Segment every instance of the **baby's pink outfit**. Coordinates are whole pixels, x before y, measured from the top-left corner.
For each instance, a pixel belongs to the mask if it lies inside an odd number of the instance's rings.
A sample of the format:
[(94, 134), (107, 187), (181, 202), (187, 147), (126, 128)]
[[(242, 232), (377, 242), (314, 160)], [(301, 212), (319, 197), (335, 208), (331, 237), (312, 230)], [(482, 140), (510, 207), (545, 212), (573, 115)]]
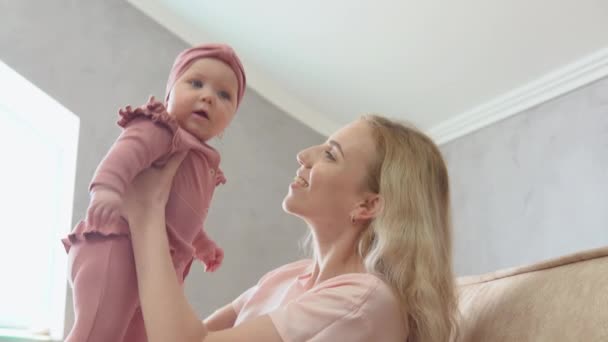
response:
[[(180, 127), (160, 102), (151, 99), (147, 104), (135, 109), (128, 107), (120, 111), (119, 125), (125, 128), (98, 168), (90, 186), (91, 191), (97, 186), (108, 187), (122, 195), (136, 175), (150, 166), (163, 166), (176, 152), (189, 151), (175, 175), (166, 210), (166, 226), (172, 258), (178, 277), (182, 283), (194, 258), (202, 258), (211, 246), (215, 246), (202, 229), (215, 188), (226, 181), (219, 167), (220, 155), (216, 150)], [(146, 341), (138, 298), (137, 281), (128, 225), (124, 218), (104, 226), (92, 227), (84, 220), (79, 222), (71, 233), (62, 241), (69, 254), (70, 270), (70, 282), (73, 288), (76, 318), (74, 327), (65, 342), (104, 341)]]
[(360, 342), (378, 341), (387, 342), (404, 342), (407, 338), (407, 330), (401, 314), (399, 301), (388, 285), (375, 275), (364, 273), (355, 273), (340, 275), (317, 284), (312, 284), (311, 273), (313, 264), (311, 260), (302, 260), (281, 267), (267, 274), (254, 286), (238, 297), (232, 304), (237, 316), (235, 326), (254, 318), (268, 314), (283, 342), (301, 342), (306, 341), (329, 342), (339, 341)]

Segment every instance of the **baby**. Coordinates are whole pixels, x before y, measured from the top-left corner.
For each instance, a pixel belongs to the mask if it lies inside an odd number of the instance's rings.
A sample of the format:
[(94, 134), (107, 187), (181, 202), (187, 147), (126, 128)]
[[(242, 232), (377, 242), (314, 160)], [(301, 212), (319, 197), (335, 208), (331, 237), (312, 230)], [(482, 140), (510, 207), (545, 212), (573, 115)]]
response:
[(134, 109), (129, 106), (119, 111), (120, 118), (118, 123), (124, 130), (98, 167), (89, 189), (91, 197), (86, 219), (79, 222), (71, 233), (62, 241), (68, 253), (70, 269), (70, 283), (73, 289), (75, 323), (65, 342), (119, 341), (146, 341), (137, 290), (137, 283), (128, 224), (121, 216), (121, 199), (127, 187), (137, 174), (146, 168), (163, 165), (176, 153), (188, 151), (176, 174), (166, 208), (166, 226), (173, 263), (180, 282), (184, 281), (194, 257), (205, 263), (206, 271), (215, 271), (223, 260), (223, 251), (206, 234), (203, 227), (215, 188), (226, 181), (220, 168), (220, 154), (206, 142), (212, 138), (221, 135), (232, 120), (245, 92), (246, 78), (242, 64), (231, 47), (220, 44), (207, 44), (185, 50), (177, 56), (167, 82), (165, 104), (151, 97), (147, 104)]

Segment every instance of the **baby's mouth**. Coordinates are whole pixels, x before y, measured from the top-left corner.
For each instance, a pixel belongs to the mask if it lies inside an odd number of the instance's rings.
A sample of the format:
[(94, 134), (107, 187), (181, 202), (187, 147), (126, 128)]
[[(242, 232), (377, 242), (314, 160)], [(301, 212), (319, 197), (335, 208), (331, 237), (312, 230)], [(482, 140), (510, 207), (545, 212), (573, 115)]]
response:
[(205, 119), (209, 120), (209, 117), (207, 112), (203, 110), (199, 111), (194, 111), (193, 114), (196, 115), (197, 115)]

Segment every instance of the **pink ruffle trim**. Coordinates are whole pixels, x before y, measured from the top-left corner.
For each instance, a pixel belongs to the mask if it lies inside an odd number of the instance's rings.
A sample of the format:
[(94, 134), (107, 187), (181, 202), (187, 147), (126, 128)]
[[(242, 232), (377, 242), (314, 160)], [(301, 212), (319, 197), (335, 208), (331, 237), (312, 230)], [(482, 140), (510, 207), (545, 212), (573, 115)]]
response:
[(216, 184), (214, 185), (218, 186), (221, 184), (225, 184), (227, 180), (223, 173), (221, 169), (218, 169), (216, 173)]
[(176, 132), (178, 125), (177, 121), (169, 115), (165, 106), (162, 102), (158, 101), (152, 95), (146, 104), (136, 108), (132, 108), (130, 105), (120, 109), (119, 112), (120, 118), (117, 123), (120, 127), (125, 127), (129, 122), (138, 117), (146, 117), (156, 123), (161, 124), (169, 128), (172, 132)]

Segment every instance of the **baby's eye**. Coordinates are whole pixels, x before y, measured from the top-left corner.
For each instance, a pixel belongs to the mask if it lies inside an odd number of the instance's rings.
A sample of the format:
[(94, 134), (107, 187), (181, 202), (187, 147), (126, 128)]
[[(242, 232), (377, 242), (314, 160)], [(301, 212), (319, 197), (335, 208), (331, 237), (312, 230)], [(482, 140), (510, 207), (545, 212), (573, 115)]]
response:
[(335, 158), (330, 151), (325, 151), (325, 154), (327, 158), (333, 161), (337, 160)]
[(224, 91), (220, 91), (219, 94), (220, 97), (226, 100), (230, 100), (231, 99), (231, 95), (228, 92)]
[(193, 87), (196, 88), (202, 88), (203, 86), (203, 82), (199, 80), (193, 80), (190, 82)]

